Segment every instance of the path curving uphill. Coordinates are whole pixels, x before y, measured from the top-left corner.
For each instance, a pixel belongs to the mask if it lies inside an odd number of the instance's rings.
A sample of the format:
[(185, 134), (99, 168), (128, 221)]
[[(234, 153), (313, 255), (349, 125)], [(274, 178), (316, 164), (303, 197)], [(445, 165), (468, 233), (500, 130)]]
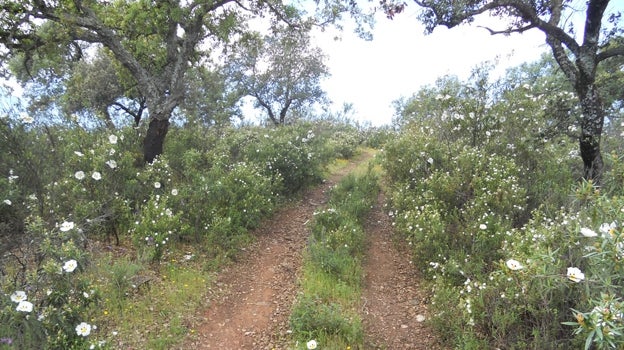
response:
[(310, 234), (308, 224), (312, 220), (314, 211), (327, 202), (327, 191), (360, 163), (368, 161), (372, 155), (368, 153), (363, 153), (333, 175), (321, 185), (306, 191), (301, 199), (276, 212), (273, 217), (262, 224), (260, 228), (252, 232), (256, 238), (255, 243), (246, 249), (236, 262), (221, 271), (208, 294), (210, 306), (204, 313), (200, 324), (192, 325), (197, 333), (183, 345), (183, 349), (211, 349), (228, 350), (257, 349), (287, 349), (288, 333), (288, 319), (297, 294), (297, 278), (302, 262), (302, 254)]
[[(289, 315), (296, 300), (298, 286), (297, 281), (303, 260), (302, 253), (305, 249), (310, 232), (308, 223), (312, 221), (314, 212), (321, 209), (328, 199), (328, 190), (359, 165), (372, 159), (371, 153), (363, 153), (333, 175), (321, 185), (305, 192), (301, 199), (279, 210), (252, 233), (256, 238), (255, 243), (245, 249), (239, 258), (219, 273), (207, 294), (209, 306), (195, 324), (189, 326), (197, 331), (179, 349), (214, 349), (225, 350), (268, 349), (289, 350)], [(425, 349), (430, 350), (441, 349), (431, 331), (422, 320), (426, 313), (425, 294), (419, 289), (418, 276), (410, 262), (410, 252), (398, 248), (394, 243), (392, 223), (384, 208), (384, 194), (380, 193), (377, 203), (371, 211), (365, 224), (368, 246), (364, 265), (365, 277), (362, 295), (361, 310), (365, 336), (363, 349)]]

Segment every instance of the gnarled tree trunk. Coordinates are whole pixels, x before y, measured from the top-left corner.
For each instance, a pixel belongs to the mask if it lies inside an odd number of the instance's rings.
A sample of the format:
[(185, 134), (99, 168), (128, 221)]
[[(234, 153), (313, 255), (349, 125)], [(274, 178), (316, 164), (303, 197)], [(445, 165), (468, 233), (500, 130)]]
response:
[(163, 153), (163, 148), (164, 142), (170, 123), (168, 119), (164, 119), (152, 118), (149, 124), (148, 130), (144, 140), (144, 160), (149, 163), (152, 163), (157, 156)]
[(603, 170), (603, 161), (600, 146), (604, 120), (604, 109), (599, 94), (595, 85), (591, 84), (588, 86), (577, 88), (580, 100), (583, 116), (580, 123), (581, 130), (580, 143), (580, 153), (584, 166), (583, 178), (587, 180), (592, 180), (593, 184), (600, 185), (601, 177)]

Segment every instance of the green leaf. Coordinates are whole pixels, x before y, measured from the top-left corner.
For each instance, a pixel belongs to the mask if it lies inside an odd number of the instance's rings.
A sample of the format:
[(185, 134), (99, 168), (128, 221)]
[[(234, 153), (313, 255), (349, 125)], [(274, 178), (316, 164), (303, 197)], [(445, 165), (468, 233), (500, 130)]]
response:
[(589, 350), (591, 346), (594, 337), (595, 331), (594, 329), (593, 331), (591, 331), (587, 337), (584, 348), (585, 350)]

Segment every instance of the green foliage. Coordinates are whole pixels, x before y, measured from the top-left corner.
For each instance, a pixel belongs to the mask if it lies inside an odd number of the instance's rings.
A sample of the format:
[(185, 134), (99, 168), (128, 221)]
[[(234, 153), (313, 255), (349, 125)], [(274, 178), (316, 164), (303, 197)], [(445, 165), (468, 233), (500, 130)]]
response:
[(320, 86), (320, 80), (329, 74), (328, 69), (324, 62), (325, 58), (321, 50), (312, 45), (309, 25), (303, 25), (297, 30), (293, 30), (292, 26), (279, 23), (273, 23), (270, 33), (263, 36), (259, 33), (253, 32), (242, 36), (232, 48), (227, 59), (230, 78), (237, 87), (247, 95), (253, 98), (255, 107), (262, 109), (269, 121), (276, 125), (282, 125), (291, 122), (293, 111), (300, 112), (309, 106), (326, 103), (325, 93)]
[(328, 208), (315, 213), (302, 279), (302, 293), (292, 310), (290, 321), (295, 339), (304, 343), (312, 339), (323, 347), (330, 348), (357, 347), (363, 342), (363, 331), (357, 307), (362, 279), (361, 260), (364, 249), (364, 232), (362, 227), (366, 214), (376, 200), (379, 189), (376, 176), (371, 165), (363, 176), (348, 175), (331, 191)]
[[(60, 228), (47, 231), (43, 222), (37, 218), (33, 218), (28, 226), (28, 232), (35, 241), (40, 242), (39, 255), (35, 260), (30, 255), (11, 255), (21, 265), (17, 271), (6, 271), (16, 278), (12, 284), (7, 278), (2, 280), (2, 289), (8, 292), (0, 301), (0, 305), (3, 309), (0, 330), (0, 339), (10, 339), (13, 346), (18, 348), (71, 349), (81, 349), (91, 344), (98, 344), (96, 328), (89, 319), (100, 297), (98, 291), (83, 274), (88, 262), (88, 256), (76, 246), (71, 238), (72, 234), (76, 229), (72, 223), (64, 222)], [(86, 328), (78, 328), (86, 321)]]
[(267, 175), (276, 178), (276, 184), (284, 186), (278, 191), (282, 194), (291, 194), (305, 187), (319, 182), (322, 178), (321, 167), (328, 159), (324, 151), (322, 143), (326, 141), (318, 137), (312, 125), (308, 124), (286, 128), (282, 127), (268, 130), (263, 134), (257, 134), (253, 139), (241, 144), (242, 157), (248, 161), (252, 161), (261, 166)]
[(381, 149), (388, 141), (392, 139), (396, 136), (394, 131), (388, 126), (383, 126), (385, 127), (369, 128), (367, 129), (364, 137), (364, 141), (367, 146), (376, 149)]
[[(402, 106), (401, 133), (384, 147), (383, 165), (391, 182), (393, 215), (396, 226), (412, 249), (417, 268), (425, 270), (432, 293), (432, 324), (450, 346), (474, 349), (486, 348), (551, 349), (585, 348), (616, 349), (623, 344), (620, 294), (616, 290), (623, 288), (621, 229), (622, 216), (620, 148), (613, 145), (613, 153), (607, 158), (610, 171), (604, 175), (604, 187), (597, 189), (590, 181), (575, 185), (573, 174), (579, 172), (576, 143), (568, 137), (578, 135), (574, 117), (579, 109), (556, 76), (535, 72), (525, 67), (489, 89), (485, 96), (465, 93), (480, 90), (475, 80), (465, 84), (452, 79), (439, 81), (436, 87), (423, 89), (415, 98)], [(485, 108), (475, 109), (480, 98)]]
[[(22, 348), (78, 348), (108, 346), (114, 339), (97, 330), (135, 331), (113, 321), (140, 323), (130, 315), (131, 307), (141, 308), (147, 324), (159, 324), (158, 315), (151, 315), (149, 299), (137, 306), (137, 300), (149, 297), (152, 301), (160, 297), (148, 287), (167, 277), (182, 284), (157, 291), (169, 295), (159, 307), (168, 310), (176, 302), (177, 288), (191, 288), (200, 296), (203, 282), (190, 272), (180, 271), (159, 277), (159, 272), (177, 258), (186, 262), (179, 250), (191, 244), (194, 252), (208, 258), (204, 265), (209, 268), (232, 257), (252, 239), (248, 231), (269, 215), (277, 205), (300, 189), (320, 181), (326, 164), (334, 155), (326, 142), (332, 134), (332, 126), (310, 123), (295, 124), (275, 129), (259, 127), (232, 128), (173, 127), (171, 132), (177, 134), (166, 145), (168, 153), (149, 164), (143, 164), (140, 152), (141, 131), (128, 127), (116, 130), (82, 129), (76, 126), (40, 125), (27, 116), (8, 111), (9, 115), (0, 119), (1, 154), (0, 159), (0, 226), (3, 240), (0, 268), (0, 285), (6, 293), (1, 301), (0, 337)], [(9, 296), (16, 291), (25, 291), (33, 311), (19, 311)], [(149, 346), (167, 348), (184, 335), (185, 327), (179, 324), (174, 338), (155, 338)], [(90, 336), (81, 336), (75, 329), (83, 321), (91, 326)], [(78, 267), (71, 273), (63, 271), (63, 264), (74, 260)], [(121, 259), (114, 254), (102, 254), (102, 250), (123, 252)]]
[(611, 196), (624, 196), (624, 156), (622, 156), (622, 150), (615, 150), (611, 153), (605, 156), (606, 159), (609, 164), (610, 170), (608, 175), (605, 179), (604, 183), (601, 189), (603, 192)]
[(329, 147), (333, 149), (334, 151), (339, 157), (348, 159), (353, 157), (354, 153), (357, 148), (362, 142), (361, 136), (357, 130), (348, 130), (335, 132), (332, 138), (329, 143)]
[(340, 339), (347, 344), (358, 344), (362, 343), (363, 337), (361, 322), (357, 315), (346, 312), (340, 304), (332, 303), (329, 304), (308, 299), (300, 299), (291, 312), (290, 320), (293, 331), (300, 335), (301, 339), (315, 339), (322, 344), (330, 343), (324, 339), (330, 339), (334, 342), (338, 341), (334, 337)]
[(108, 294), (109, 300), (119, 309), (123, 309), (125, 300), (133, 286), (133, 279), (142, 268), (141, 265), (132, 262), (125, 259), (120, 259), (114, 262), (107, 262), (110, 267), (108, 271), (109, 275), (108, 277), (110, 282), (109, 285), (112, 293)]

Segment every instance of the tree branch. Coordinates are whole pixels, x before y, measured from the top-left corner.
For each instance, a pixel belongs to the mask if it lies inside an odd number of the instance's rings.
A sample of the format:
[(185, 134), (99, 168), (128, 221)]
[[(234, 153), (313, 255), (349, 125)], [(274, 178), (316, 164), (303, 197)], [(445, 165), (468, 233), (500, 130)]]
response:
[(275, 116), (275, 115), (271, 107), (268, 103), (263, 100), (259, 94), (252, 95), (256, 98), (256, 102), (267, 111), (269, 118), (275, 123), (273, 124), (279, 125), (279, 122)]
[(475, 8), (469, 8), (459, 13), (440, 13), (436, 6), (437, 1), (425, 0), (413, 0), (420, 6), (430, 10), (436, 15), (436, 25), (443, 25), (449, 28), (454, 27), (476, 16), (490, 11), (494, 11), (502, 9), (512, 9), (518, 12), (517, 16), (521, 21), (541, 30), (548, 36), (552, 36), (562, 43), (571, 51), (576, 55), (579, 53), (580, 47), (576, 41), (562, 29), (558, 27), (558, 17), (556, 23), (549, 21), (547, 22), (540, 18), (534, 7), (521, 0), (493, 0)]
[(508, 35), (512, 33), (522, 33), (526, 31), (531, 29), (536, 28), (536, 26), (532, 24), (526, 26), (518, 28), (509, 28), (505, 30), (494, 30), (488, 27), (484, 26), (477, 26), (477, 27), (485, 29), (489, 31), (491, 35), (500, 35), (498, 34)]
[(624, 56), (624, 46), (620, 46), (620, 47), (611, 48), (601, 52), (597, 54), (597, 61), (600, 62), (609, 58), (616, 56)]

